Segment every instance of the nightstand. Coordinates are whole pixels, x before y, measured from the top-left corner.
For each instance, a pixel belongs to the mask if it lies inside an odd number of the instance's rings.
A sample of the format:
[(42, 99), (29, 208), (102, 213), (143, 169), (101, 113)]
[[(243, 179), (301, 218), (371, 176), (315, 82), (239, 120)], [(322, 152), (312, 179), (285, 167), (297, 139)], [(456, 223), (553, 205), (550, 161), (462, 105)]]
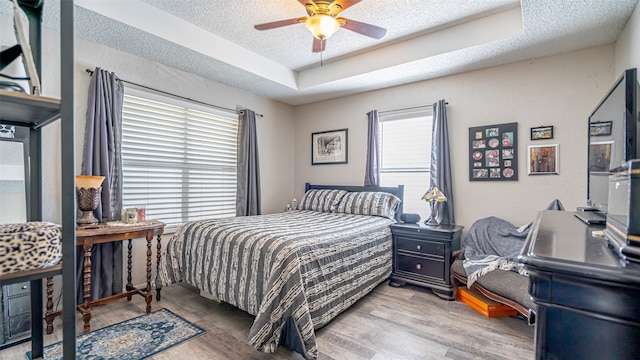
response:
[(453, 300), (453, 288), (450, 277), (451, 256), (453, 251), (460, 249), (460, 240), (463, 226), (447, 225), (432, 226), (421, 224), (390, 224), (393, 240), (393, 271), (391, 275), (390, 285), (398, 287), (407, 284), (429, 287), (438, 296), (444, 299)]

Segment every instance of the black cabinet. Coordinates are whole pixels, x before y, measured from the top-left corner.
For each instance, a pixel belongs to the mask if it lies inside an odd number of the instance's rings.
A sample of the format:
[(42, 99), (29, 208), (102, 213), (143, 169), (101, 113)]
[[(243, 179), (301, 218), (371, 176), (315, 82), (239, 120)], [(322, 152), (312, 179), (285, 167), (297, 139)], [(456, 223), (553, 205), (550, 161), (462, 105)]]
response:
[(533, 300), (538, 306), (535, 337), (536, 359), (640, 359), (640, 265), (624, 261), (609, 247), (605, 238), (594, 236), (593, 231), (603, 230), (602, 226), (587, 226), (570, 212), (562, 211), (541, 211), (534, 223), (520, 257), (529, 272), (530, 281), (529, 292)]
[(392, 224), (391, 228), (393, 239), (393, 271), (391, 277), (390, 286), (401, 286), (407, 283), (420, 286), (429, 287), (439, 297), (449, 300), (453, 300), (453, 288), (450, 277), (451, 255), (453, 251), (460, 249), (461, 226), (450, 226), (446, 225), (434, 226), (429, 226), (421, 224)]
[(20, 283), (4, 286), (2, 288), (3, 321), (4, 325), (3, 334), (4, 332), (4, 342), (9, 343), (26, 337), (30, 335), (31, 325), (30, 289), (28, 281), (25, 283)]

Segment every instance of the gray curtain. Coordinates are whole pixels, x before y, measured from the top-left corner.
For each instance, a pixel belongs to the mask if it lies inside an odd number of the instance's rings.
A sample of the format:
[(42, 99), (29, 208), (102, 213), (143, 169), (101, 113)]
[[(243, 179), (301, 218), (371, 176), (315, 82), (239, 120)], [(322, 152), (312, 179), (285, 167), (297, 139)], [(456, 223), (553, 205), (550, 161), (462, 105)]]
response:
[[(96, 67), (92, 77), (89, 90), (81, 174), (86, 175), (100, 175), (105, 177), (102, 187), (101, 204), (95, 212), (96, 218), (102, 222), (119, 220), (122, 207), (122, 169), (121, 146), (122, 106), (124, 89), (123, 83), (118, 80), (115, 74)], [(92, 300), (114, 295), (123, 292), (123, 280), (122, 273), (123, 263), (122, 242), (113, 242), (94, 245), (92, 249), (91, 264), (92, 277), (91, 286)], [(83, 251), (79, 248), (77, 252), (77, 286), (78, 304), (83, 302), (82, 270), (83, 266)]]
[(255, 113), (256, 112), (246, 109), (241, 111), (239, 117), (238, 140), (237, 186), (236, 205), (236, 216), (242, 216), (261, 215), (260, 187), (260, 175)]
[(438, 203), (438, 221), (442, 224), (455, 224), (454, 211), (454, 200), (451, 169), (451, 165), (449, 145), (446, 109), (446, 103), (444, 99), (437, 102), (433, 105), (432, 147), (431, 152), (430, 183), (431, 187), (436, 186), (443, 192), (448, 201), (442, 203)]
[(367, 153), (364, 186), (379, 186), (380, 180), (380, 155), (379, 132), (379, 115), (377, 110), (373, 110), (368, 113), (368, 138)]

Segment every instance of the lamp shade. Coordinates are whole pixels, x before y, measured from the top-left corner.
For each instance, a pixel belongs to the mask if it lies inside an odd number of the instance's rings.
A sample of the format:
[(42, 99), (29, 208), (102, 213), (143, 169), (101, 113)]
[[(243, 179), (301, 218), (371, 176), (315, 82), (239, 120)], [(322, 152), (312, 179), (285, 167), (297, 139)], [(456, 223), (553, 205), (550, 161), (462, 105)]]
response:
[(79, 188), (89, 189), (92, 188), (99, 188), (104, 180), (105, 176), (94, 176), (82, 175), (78, 175), (75, 177), (76, 183), (76, 187)]
[(442, 202), (447, 201), (447, 199), (445, 195), (441, 192), (441, 190), (436, 187), (432, 187), (423, 195), (422, 199), (428, 202), (434, 201), (438, 202)]
[(340, 28), (340, 24), (336, 19), (331, 16), (321, 14), (317, 14), (308, 18), (305, 23), (307, 28), (312, 32), (313, 36), (321, 40), (328, 39), (332, 35)]

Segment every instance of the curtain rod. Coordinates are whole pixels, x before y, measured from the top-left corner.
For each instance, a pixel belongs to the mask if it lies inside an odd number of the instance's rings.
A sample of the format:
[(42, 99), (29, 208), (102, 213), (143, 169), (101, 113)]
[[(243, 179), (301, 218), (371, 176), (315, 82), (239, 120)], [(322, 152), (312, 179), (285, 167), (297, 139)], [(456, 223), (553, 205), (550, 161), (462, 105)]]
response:
[[(231, 109), (215, 105), (203, 102), (171, 93), (143, 85), (133, 82), (122, 79), (118, 77), (117, 79), (122, 82), (131, 84), (140, 87), (164, 94), (192, 102), (212, 107), (219, 109), (228, 111), (233, 112), (239, 114), (245, 114), (242, 110)], [(84, 70), (91, 75), (93, 75), (94, 71), (88, 68)], [(262, 114), (255, 113), (256, 116), (263, 117)]]
[[(433, 105), (421, 105), (423, 106), (419, 106), (404, 108), (394, 109), (390, 110), (380, 111), (377, 113), (381, 114), (393, 112), (409, 110), (424, 108), (433, 108)], [(450, 103), (446, 102), (445, 101), (445, 105), (447, 105)], [(371, 113), (369, 112), (366, 114), (368, 115)]]

